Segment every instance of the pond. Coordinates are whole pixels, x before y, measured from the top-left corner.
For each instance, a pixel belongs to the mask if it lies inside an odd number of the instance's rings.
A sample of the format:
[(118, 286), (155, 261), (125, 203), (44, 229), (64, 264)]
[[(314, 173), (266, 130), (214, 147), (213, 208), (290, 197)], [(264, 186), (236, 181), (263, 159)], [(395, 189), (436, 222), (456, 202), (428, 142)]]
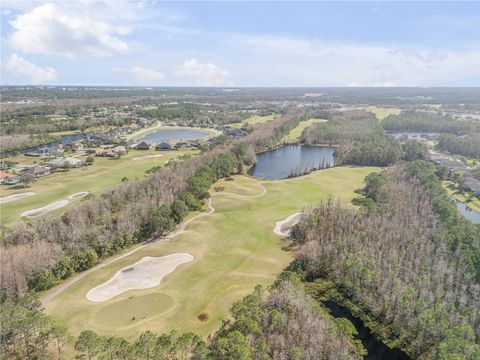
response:
[(439, 133), (431, 132), (425, 132), (405, 131), (386, 131), (388, 136), (397, 139), (399, 139), (403, 137), (407, 137), (410, 140), (425, 140), (430, 139), (439, 135), (441, 135)]
[(158, 130), (139, 139), (138, 140), (139, 142), (144, 141), (148, 143), (156, 143), (164, 141), (173, 140), (193, 140), (207, 138), (210, 136), (210, 132), (206, 131), (191, 129), (161, 129), (163, 130)]
[(454, 201), (457, 207), (464, 217), (471, 221), (472, 223), (476, 224), (480, 224), (480, 213), (469, 208), (468, 206), (461, 202), (453, 198)]
[(270, 180), (283, 179), (296, 174), (300, 174), (315, 169), (334, 166), (335, 162), (334, 157), (334, 148), (329, 146), (288, 145), (276, 149), (257, 154), (256, 159), (256, 163), (249, 172), (249, 175)]
[(382, 342), (376, 339), (368, 328), (364, 326), (362, 321), (358, 318), (353, 316), (348, 309), (338, 304), (332, 300), (322, 301), (322, 303), (335, 318), (347, 318), (355, 327), (358, 333), (356, 339), (360, 340), (368, 352), (364, 359), (371, 360), (382, 360), (386, 359), (391, 360), (409, 360), (410, 358), (404, 352), (399, 349), (391, 349)]

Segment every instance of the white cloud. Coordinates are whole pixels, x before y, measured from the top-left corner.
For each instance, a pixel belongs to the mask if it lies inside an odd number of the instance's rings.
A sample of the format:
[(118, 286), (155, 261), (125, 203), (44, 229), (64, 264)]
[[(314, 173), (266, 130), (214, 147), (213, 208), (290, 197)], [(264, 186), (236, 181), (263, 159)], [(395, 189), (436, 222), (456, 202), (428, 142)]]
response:
[(460, 49), (433, 49), (426, 47), (395, 44), (382, 44), (331, 42), (315, 39), (259, 35), (235, 34), (227, 40), (230, 52), (235, 53), (238, 61), (245, 61), (252, 53), (256, 54), (255, 66), (235, 72), (241, 76), (249, 76), (257, 81), (256, 85), (268, 84), (272, 86), (415, 86), (450, 84), (462, 79), (480, 75), (480, 68), (474, 64), (480, 63), (480, 47), (474, 45)]
[(44, 84), (54, 80), (57, 78), (57, 74), (56, 70), (50, 67), (41, 67), (33, 63), (28, 61), (22, 57), (16, 54), (12, 54), (6, 65), (7, 70), (15, 74), (15, 75), (24, 76), (28, 77), (33, 84)]
[(123, 26), (115, 26), (105, 21), (100, 20), (86, 14), (72, 12), (56, 4), (49, 3), (37, 7), (18, 16), (10, 22), (13, 32), (10, 37), (10, 44), (18, 50), (28, 53), (54, 55), (60, 55), (68, 57), (87, 56), (103, 57), (115, 54), (124, 54), (129, 52), (129, 45), (119, 37), (130, 33), (130, 28)]
[(155, 85), (163, 81), (166, 77), (164, 73), (155, 69), (147, 68), (140, 66), (136, 66), (129, 68), (113, 68), (112, 70), (116, 72), (122, 72), (127, 73), (133, 76), (136, 82), (141, 85)]
[(193, 81), (198, 85), (205, 86), (231, 86), (232, 84), (231, 79), (230, 81), (228, 71), (223, 70), (214, 64), (210, 63), (200, 63), (197, 59), (193, 58), (185, 61), (175, 72), (175, 75)]

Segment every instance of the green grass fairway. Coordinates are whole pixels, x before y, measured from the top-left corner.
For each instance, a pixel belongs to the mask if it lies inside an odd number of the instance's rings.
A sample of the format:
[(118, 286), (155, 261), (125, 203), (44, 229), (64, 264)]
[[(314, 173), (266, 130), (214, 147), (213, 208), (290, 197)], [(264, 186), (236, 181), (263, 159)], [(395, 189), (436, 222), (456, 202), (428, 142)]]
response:
[(271, 114), (271, 115), (262, 116), (254, 115), (240, 123), (231, 124), (229, 125), (236, 128), (240, 128), (246, 123), (250, 124), (249, 125), (266, 123), (272, 121), (276, 115), (275, 114)]
[(397, 108), (388, 108), (373, 106), (369, 106), (364, 109), (375, 114), (378, 120), (381, 121), (385, 118), (390, 115), (396, 115), (400, 114), (401, 110)]
[(328, 121), (324, 119), (310, 119), (305, 121), (300, 122), (298, 126), (296, 128), (292, 129), (290, 133), (284, 137), (283, 141), (289, 143), (294, 143), (299, 141), (304, 130), (312, 125), (316, 123), (320, 123)]
[(450, 181), (444, 181), (443, 180), (442, 185), (447, 191), (450, 196), (465, 204), (466, 206), (475, 211), (480, 213), (480, 200), (477, 198), (463, 193), (456, 190), (456, 185), (454, 182)]
[[(335, 196), (349, 203), (355, 195), (354, 190), (362, 187), (364, 176), (380, 169), (369, 167), (340, 167), (314, 172), (308, 175), (292, 179), (261, 182), (267, 190), (265, 195), (254, 198), (241, 198), (226, 194), (217, 193), (211, 200), (216, 212), (200, 217), (189, 224), (185, 232), (169, 240), (150, 244), (130, 255), (89, 274), (66, 290), (46, 305), (46, 311), (68, 326), (72, 333), (76, 335), (83, 330), (91, 329), (103, 335), (117, 335), (132, 339), (145, 330), (164, 332), (173, 329), (180, 331), (192, 331), (205, 336), (218, 328), (223, 320), (228, 317), (228, 310), (232, 304), (252, 291), (257, 284), (267, 285), (272, 283), (275, 278), (291, 261), (292, 254), (282, 250), (283, 239), (272, 232), (276, 222), (303, 208), (317, 204), (322, 199)], [(186, 252), (194, 255), (194, 260), (181, 265), (173, 272), (165, 277), (159, 286), (149, 289), (128, 291), (105, 302), (95, 303), (88, 301), (85, 296), (90, 289), (108, 280), (119, 270), (136, 262), (145, 256), (162, 256), (177, 252)], [(248, 195), (257, 195), (262, 193), (257, 179), (236, 175), (233, 181), (220, 180), (215, 186), (223, 186), (226, 192)], [(196, 318), (202, 313), (208, 314), (208, 320), (203, 322)]]
[[(147, 169), (159, 165), (164, 165), (166, 161), (186, 153), (196, 153), (192, 150), (184, 151), (157, 151), (153, 150), (147, 151), (132, 150), (121, 159), (95, 158), (95, 163), (89, 167), (71, 169), (66, 172), (59, 172), (40, 178), (26, 189), (20, 183), (15, 186), (0, 185), (0, 196), (4, 196), (29, 191), (37, 192), (35, 195), (0, 205), (0, 222), (2, 226), (10, 226), (21, 220), (20, 215), (25, 211), (45, 206), (53, 202), (64, 199), (69, 195), (79, 192), (88, 191), (93, 194), (98, 194), (120, 184), (122, 178), (126, 177), (130, 180), (143, 178)], [(39, 158), (22, 156), (14, 159), (23, 163), (30, 161), (38, 161)], [(154, 154), (163, 156), (137, 161), (131, 160), (134, 158)], [(69, 207), (66, 206), (51, 213), (61, 213)], [(70, 203), (74, 204), (81, 200), (75, 200)]]

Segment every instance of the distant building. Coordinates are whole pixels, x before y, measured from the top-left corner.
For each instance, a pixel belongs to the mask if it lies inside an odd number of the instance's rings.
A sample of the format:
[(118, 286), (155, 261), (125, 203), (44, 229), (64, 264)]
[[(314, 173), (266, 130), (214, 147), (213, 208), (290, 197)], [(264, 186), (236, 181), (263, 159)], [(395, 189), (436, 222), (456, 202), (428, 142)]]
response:
[(71, 157), (68, 157), (64, 158), (57, 158), (45, 163), (49, 166), (53, 168), (67, 168), (80, 167), (84, 166), (84, 162), (82, 160), (75, 158)]
[(171, 150), (172, 148), (172, 146), (167, 142), (162, 142), (158, 144), (157, 144), (155, 148), (157, 150), (163, 151), (167, 150)]
[(29, 174), (34, 176), (35, 177), (40, 177), (45, 176), (50, 174), (50, 169), (46, 167), (42, 166), (33, 166), (22, 171), (23, 174)]
[(151, 147), (152, 146), (144, 141), (141, 142), (137, 144), (133, 147), (136, 150), (149, 150)]
[(18, 183), (20, 180), (19, 176), (15, 174), (7, 173), (0, 173), (0, 184), (7, 184), (9, 185)]
[(96, 156), (103, 157), (108, 157), (117, 158), (127, 153), (126, 147), (122, 146), (116, 146), (116, 147), (96, 149), (95, 154)]

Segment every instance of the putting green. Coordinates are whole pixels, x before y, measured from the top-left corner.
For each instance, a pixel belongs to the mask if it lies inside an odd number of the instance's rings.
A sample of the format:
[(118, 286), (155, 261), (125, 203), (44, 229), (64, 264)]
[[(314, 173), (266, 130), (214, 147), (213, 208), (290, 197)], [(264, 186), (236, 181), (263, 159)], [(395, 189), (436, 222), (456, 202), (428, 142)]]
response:
[[(211, 199), (216, 211), (192, 221), (183, 232), (168, 241), (161, 241), (144, 246), (137, 251), (87, 275), (46, 304), (46, 311), (68, 326), (72, 333), (76, 335), (83, 330), (91, 329), (103, 335), (117, 335), (132, 339), (145, 330), (164, 332), (173, 329), (180, 331), (193, 331), (204, 336), (216, 330), (228, 315), (228, 310), (232, 304), (252, 291), (257, 284), (267, 285), (272, 283), (277, 275), (288, 265), (292, 258), (292, 254), (282, 250), (283, 238), (273, 232), (276, 223), (303, 208), (316, 204), (332, 195), (348, 202), (355, 196), (354, 190), (362, 187), (364, 176), (380, 169), (369, 167), (339, 167), (315, 172), (298, 178), (273, 181), (261, 181), (267, 191), (263, 196), (248, 198), (231, 195), (226, 192), (248, 195), (258, 195), (262, 193), (257, 179), (236, 175), (233, 181), (221, 180), (213, 186), (225, 187), (225, 194), (218, 193)], [(163, 278), (159, 286), (143, 290), (130, 290), (102, 303), (94, 303), (86, 299), (87, 292), (94, 287), (110, 279), (118, 270), (130, 265), (146, 256), (162, 256), (179, 252), (189, 252), (195, 260), (178, 266), (176, 270)], [(203, 322), (197, 318), (201, 313), (209, 315)]]

